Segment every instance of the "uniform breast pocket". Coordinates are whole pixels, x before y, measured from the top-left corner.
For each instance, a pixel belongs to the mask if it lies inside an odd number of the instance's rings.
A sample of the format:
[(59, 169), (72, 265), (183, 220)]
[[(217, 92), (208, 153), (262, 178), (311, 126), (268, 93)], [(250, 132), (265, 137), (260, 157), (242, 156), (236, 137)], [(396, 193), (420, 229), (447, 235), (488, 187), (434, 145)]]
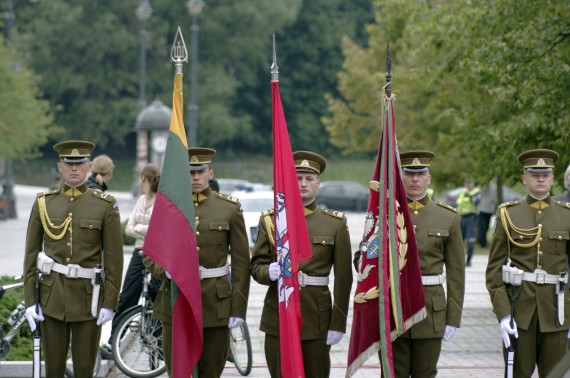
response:
[(556, 254), (566, 254), (566, 247), (568, 242), (569, 236), (569, 231), (550, 231), (548, 236), (550, 241), (552, 242), (553, 248), (546, 248), (544, 252), (552, 252)]
[(334, 247), (334, 236), (321, 236), (317, 235), (312, 237), (312, 244), (313, 252), (312, 250), (314, 256), (326, 256), (330, 250)]
[(101, 233), (102, 223), (100, 220), (80, 219), (80, 239), (81, 241), (93, 244), (101, 242)]
[(447, 240), (449, 236), (449, 230), (445, 229), (437, 228), (428, 228), (428, 232), (430, 247), (431, 249), (440, 250), (442, 249), (444, 244)]
[(228, 237), (228, 233), (230, 230), (230, 226), (228, 222), (209, 222), (209, 228), (211, 232), (212, 236), (212, 242), (216, 244), (227, 244)]

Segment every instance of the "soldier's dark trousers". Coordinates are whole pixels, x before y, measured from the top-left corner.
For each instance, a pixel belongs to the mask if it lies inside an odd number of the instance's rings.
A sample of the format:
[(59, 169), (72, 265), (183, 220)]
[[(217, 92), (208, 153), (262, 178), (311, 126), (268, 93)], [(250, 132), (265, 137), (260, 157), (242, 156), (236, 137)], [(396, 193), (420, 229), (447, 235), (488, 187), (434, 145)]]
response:
[(514, 341), (513, 346), (515, 350), (514, 371), (514, 376), (518, 378), (529, 378), (532, 376), (536, 366), (538, 366), (538, 373), (540, 378), (545, 378), (548, 374), (563, 357), (567, 351), (568, 345), (567, 330), (545, 333), (541, 332), (536, 309), (529, 325), (529, 329), (525, 330), (518, 328), (518, 333), (519, 337)]
[(392, 343), (393, 353), (393, 360), (395, 375), (398, 378), (422, 378), (435, 377), (437, 374), (437, 363), (441, 352), (442, 338), (420, 339), (413, 339), (409, 337), (409, 331), (407, 333), (398, 338)]
[(71, 347), (73, 364), (74, 376), (80, 378), (85, 378), (92, 377), (99, 345), (101, 333), (101, 327), (96, 325), (96, 319), (92, 320), (76, 322), (65, 322), (48, 316), (44, 314), (45, 320), (40, 323), (40, 327), (42, 346), (45, 359), (46, 377), (64, 377), (68, 350), (71, 341)]
[[(314, 340), (301, 340), (305, 377), (325, 378), (330, 376), (330, 346), (326, 344), (326, 339), (318, 339)], [(282, 377), (280, 370), (280, 365), (279, 342), (278, 337), (266, 334), (265, 337), (265, 355), (269, 371), (272, 378)]]
[(229, 345), (230, 329), (226, 326), (220, 327), (203, 328), (203, 352), (198, 364), (198, 377), (205, 378), (216, 378), (220, 377), (224, 369), (228, 354)]

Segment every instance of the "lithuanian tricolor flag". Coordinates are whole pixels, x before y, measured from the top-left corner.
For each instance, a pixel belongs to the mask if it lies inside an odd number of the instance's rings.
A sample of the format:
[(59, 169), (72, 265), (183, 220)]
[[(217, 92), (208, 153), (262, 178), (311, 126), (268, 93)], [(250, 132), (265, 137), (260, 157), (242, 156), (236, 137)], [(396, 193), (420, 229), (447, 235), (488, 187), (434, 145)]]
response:
[(188, 146), (183, 121), (183, 107), (182, 74), (177, 73), (174, 78), (173, 109), (167, 145), (160, 182), (150, 223), (143, 250), (146, 255), (171, 274), (173, 287), (172, 346), (172, 376), (177, 377), (190, 377), (202, 353), (203, 336), (202, 327), (202, 310), (198, 254), (195, 233), (193, 204), (188, 165)]

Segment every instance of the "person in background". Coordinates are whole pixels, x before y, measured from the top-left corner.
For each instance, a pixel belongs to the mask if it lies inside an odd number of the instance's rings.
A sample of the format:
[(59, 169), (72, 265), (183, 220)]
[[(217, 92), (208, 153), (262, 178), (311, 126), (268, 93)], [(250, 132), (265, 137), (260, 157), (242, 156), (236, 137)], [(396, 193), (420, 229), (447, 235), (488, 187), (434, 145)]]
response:
[(563, 194), (551, 197), (555, 200), (566, 202), (570, 202), (570, 165), (569, 165), (566, 170), (564, 176), (564, 186), (567, 190), (567, 192)]
[(109, 156), (105, 155), (100, 155), (93, 159), (92, 165), (91, 176), (88, 177), (87, 183), (87, 187), (94, 190), (98, 190), (104, 193), (108, 188), (107, 183), (113, 176), (114, 165), (112, 160)]
[(514, 346), (514, 377), (531, 377), (538, 365), (538, 377), (546, 377), (567, 351), (570, 316), (569, 290), (566, 286), (568, 275), (566, 264), (570, 251), (570, 207), (564, 202), (551, 200), (550, 191), (554, 179), (553, 168), (559, 156), (557, 152), (546, 149), (536, 149), (524, 152), (517, 157), (523, 168), (522, 181), (528, 191), (526, 198), (501, 204), (496, 215), (496, 226), (491, 245), (486, 274), (486, 285), (495, 315), (498, 321), (505, 348)]
[[(340, 342), (345, 333), (352, 281), (351, 254), (351, 246), (346, 217), (340, 212), (320, 208), (315, 201), (316, 194), (320, 184), (320, 174), (325, 171), (326, 161), (321, 155), (307, 151), (296, 151), (293, 155), (301, 197), (304, 206), (305, 218), (311, 242), (312, 257), (300, 263), (299, 270), (300, 275), (299, 282), (306, 282), (300, 290), (302, 319), (301, 340), (305, 376), (315, 378), (329, 377), (330, 373), (330, 347)], [(275, 262), (273, 233), (274, 229), (274, 209), (262, 212), (259, 222), (259, 235), (253, 249), (250, 267), (253, 278), (259, 283), (268, 286), (261, 317), (260, 330), (265, 333), (265, 355), (270, 375), (275, 378), (280, 376), (278, 296), (277, 285), (280, 266)], [(334, 302), (329, 287), (329, 275), (334, 268)]]
[(218, 181), (215, 179), (210, 179), (209, 181), (209, 185), (212, 191), (219, 192), (219, 190), (220, 190)]
[[(91, 168), (90, 155), (95, 146), (92, 142), (71, 140), (53, 145), (59, 156), (58, 168), (64, 183), (62, 188), (38, 194), (33, 206), (28, 224), (24, 262), (24, 293), (26, 309), (25, 315), (33, 331), (38, 320), (41, 331), (46, 377), (64, 377), (70, 340), (75, 377), (92, 377), (101, 335), (101, 326), (112, 319), (117, 306), (123, 270), (123, 245), (119, 210), (114, 197), (87, 188), (86, 177)], [(36, 296), (35, 284), (39, 284), (39, 302)], [(41, 278), (36, 282), (36, 270), (41, 271)]]
[[(137, 305), (141, 295), (143, 287), (143, 277), (144, 265), (141, 257), (143, 253), (142, 249), (152, 213), (160, 179), (161, 171), (159, 166), (155, 164), (149, 163), (142, 168), (139, 178), (139, 185), (143, 194), (138, 199), (130, 216), (125, 228), (126, 235), (133, 237), (135, 240), (134, 250), (125, 276), (122, 290), (120, 295), (118, 308), (112, 324), (111, 335), (107, 343), (104, 344), (101, 350), (103, 358), (112, 359), (112, 348), (111, 343), (114, 330), (120, 315), (126, 310), (133, 306)], [(153, 300), (161, 283), (159, 279), (154, 277), (151, 281), (149, 291)]]
[(469, 178), (464, 180), (464, 190), (458, 195), (456, 203), (457, 211), (460, 216), (461, 233), (463, 238), (464, 243), (467, 242), (467, 259), (465, 265), (469, 267), (474, 253), (475, 242), (476, 238), (477, 218), (477, 206), (480, 200), (480, 189), (476, 187), (473, 179)]
[[(442, 339), (449, 342), (460, 325), (465, 287), (465, 265), (463, 245), (458, 216), (455, 209), (438, 201), (432, 201), (426, 191), (431, 180), (430, 166), (435, 154), (429, 151), (411, 151), (401, 153), (400, 157), (402, 172), (402, 180), (413, 224), (418, 249), (427, 314), (425, 319), (412, 327), (392, 342), (395, 376), (399, 378), (415, 377), (435, 377), (437, 373), (437, 363), (442, 349)], [(359, 251), (354, 255), (354, 265), (358, 265)]]
[(495, 214), (497, 206), (497, 201), (496, 186), (494, 183), (490, 182), (481, 189), (480, 194), (480, 200), (477, 207), (478, 211), (477, 243), (482, 247), (487, 248), (487, 234), (491, 218)]

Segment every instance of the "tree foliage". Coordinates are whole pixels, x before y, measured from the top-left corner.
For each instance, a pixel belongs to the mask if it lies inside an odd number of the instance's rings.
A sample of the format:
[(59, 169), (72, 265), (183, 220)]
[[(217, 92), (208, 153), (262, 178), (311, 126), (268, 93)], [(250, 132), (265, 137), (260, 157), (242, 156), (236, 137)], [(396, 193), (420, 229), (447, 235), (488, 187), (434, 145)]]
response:
[(53, 125), (48, 102), (41, 99), (41, 94), (38, 87), (37, 78), (6, 46), (4, 39), (0, 37), (0, 135), (0, 158), (20, 158), (24, 156), (30, 157), (36, 155), (38, 147), (46, 143), (49, 134), (56, 132), (57, 128)]
[(339, 89), (341, 96), (328, 96), (329, 108), (333, 116), (324, 120), (333, 142), (347, 151), (358, 149), (375, 150), (378, 140), (368, 140), (362, 135), (379, 134), (380, 89), (383, 84), (385, 47), (389, 35), (392, 45), (393, 65), (393, 90), (398, 96), (396, 115), (398, 120), (400, 149), (426, 148), (438, 153), (434, 173), (440, 182), (458, 183), (466, 176), (472, 176), (484, 182), (496, 176), (504, 176), (511, 185), (520, 179), (520, 168), (515, 157), (525, 150), (533, 148), (550, 148), (561, 152), (563, 164), (559, 164), (558, 172), (562, 171), (568, 158), (564, 156), (570, 137), (569, 125), (570, 81), (570, 2), (559, 0), (550, 0), (542, 2), (507, 0), (477, 0), (466, 2), (428, 2), (396, 0), (389, 2), (376, 1), (376, 22), (369, 28), (370, 38), (366, 47), (359, 46), (347, 38), (344, 42), (345, 61), (340, 76)]

